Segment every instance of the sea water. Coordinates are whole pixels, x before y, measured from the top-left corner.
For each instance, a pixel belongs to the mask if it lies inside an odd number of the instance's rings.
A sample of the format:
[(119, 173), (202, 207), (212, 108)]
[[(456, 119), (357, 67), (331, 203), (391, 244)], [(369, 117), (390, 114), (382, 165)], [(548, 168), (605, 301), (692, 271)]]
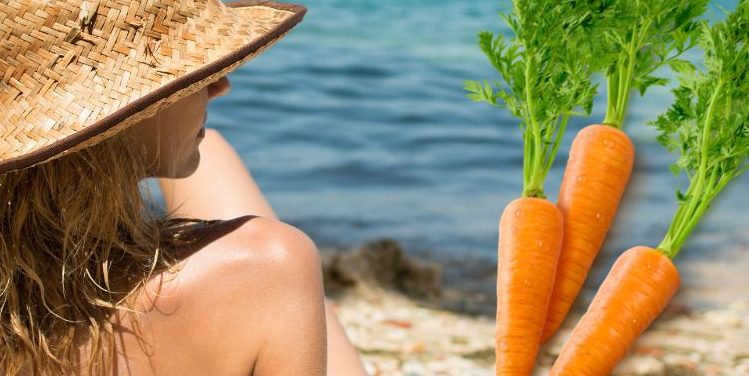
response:
[[(498, 14), (511, 6), (508, 1), (406, 0), (309, 0), (298, 2), (310, 8), (303, 22), (284, 40), (231, 75), (232, 92), (212, 102), (207, 125), (219, 129), (235, 147), (282, 219), (304, 229), (321, 247), (349, 247), (387, 236), (403, 243), (410, 252), (426, 251), (438, 259), (484, 258), (496, 262), (497, 224), (502, 208), (522, 192), (522, 146), (518, 120), (503, 110), (468, 101), (462, 86), (465, 80), (499, 79), (475, 43), (478, 30), (510, 33)], [(655, 142), (656, 130), (646, 124), (668, 108), (672, 99), (669, 87), (653, 87), (644, 98), (633, 94), (626, 129), (637, 147), (634, 175), (593, 277), (597, 281), (620, 252), (634, 245), (658, 245), (676, 208), (675, 188), (686, 189), (686, 181), (671, 174), (668, 167), (676, 159)], [(711, 260), (748, 259), (749, 176), (741, 176), (720, 197), (687, 244), (677, 262), (710, 264)], [(603, 120), (605, 101), (602, 88), (590, 118), (573, 118), (555, 164), (546, 180), (546, 192), (555, 201), (570, 142), (580, 127)], [(711, 4), (708, 19), (722, 19), (718, 5), (731, 9), (736, 2), (722, 1)], [(693, 50), (686, 57), (698, 63), (702, 53)]]

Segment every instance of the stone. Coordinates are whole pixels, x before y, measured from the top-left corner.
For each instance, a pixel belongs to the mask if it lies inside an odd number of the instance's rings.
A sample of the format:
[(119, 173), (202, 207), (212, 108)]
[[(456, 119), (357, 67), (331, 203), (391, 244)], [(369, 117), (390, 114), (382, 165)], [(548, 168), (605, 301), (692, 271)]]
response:
[(407, 256), (400, 244), (392, 240), (384, 239), (369, 243), (358, 249), (349, 252), (327, 251), (322, 251), (323, 272), (326, 289), (329, 293), (335, 294), (354, 287), (375, 287), (403, 293), (411, 297), (423, 299), (434, 299), (440, 297), (442, 290), (441, 268), (438, 264), (415, 260)]

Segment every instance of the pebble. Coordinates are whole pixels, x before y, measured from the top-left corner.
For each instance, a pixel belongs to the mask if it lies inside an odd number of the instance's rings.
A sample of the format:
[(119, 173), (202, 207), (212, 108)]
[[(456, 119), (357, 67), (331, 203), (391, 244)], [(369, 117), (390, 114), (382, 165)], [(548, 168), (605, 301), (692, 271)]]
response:
[(630, 356), (622, 361), (614, 371), (619, 374), (646, 375), (663, 375), (666, 368), (664, 363), (653, 357), (647, 356)]
[(731, 311), (709, 311), (704, 314), (706, 320), (711, 323), (718, 325), (725, 326), (735, 327), (737, 328), (742, 326), (743, 322), (743, 318), (736, 313)]

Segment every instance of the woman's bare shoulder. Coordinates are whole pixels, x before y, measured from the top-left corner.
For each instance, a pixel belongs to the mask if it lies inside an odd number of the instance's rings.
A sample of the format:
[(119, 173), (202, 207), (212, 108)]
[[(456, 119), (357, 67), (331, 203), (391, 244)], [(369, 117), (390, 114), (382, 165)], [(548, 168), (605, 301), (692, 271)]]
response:
[[(228, 367), (251, 367), (256, 363), (258, 355), (278, 333), (280, 325), (294, 319), (295, 310), (289, 308), (303, 302), (312, 306), (323, 299), (319, 256), (313, 242), (301, 231), (288, 224), (265, 218), (255, 217), (185, 258), (171, 271), (163, 273), (151, 279), (139, 297), (137, 305), (142, 311), (151, 339), (155, 344), (156, 363), (165, 365), (163, 371), (174, 371), (184, 366), (184, 362), (167, 357), (160, 359), (158, 348), (169, 349), (166, 355), (178, 351), (190, 355), (190, 368), (198, 370), (209, 364), (213, 373), (218, 369), (217, 359), (232, 359), (221, 363)], [(219, 374), (232, 374), (241, 370), (225, 369)], [(237, 374), (246, 374), (247, 368)]]
[(208, 245), (202, 257), (213, 257), (220, 253), (228, 252), (232, 255), (241, 259), (249, 258), (253, 261), (268, 263), (279, 261), (287, 262), (292, 260), (287, 260), (290, 251), (294, 256), (306, 257), (317, 256), (315, 246), (312, 241), (305, 233), (291, 225), (275, 220), (262, 217), (255, 217), (240, 226), (236, 229)]
[[(210, 242), (201, 245), (199, 249), (192, 250), (170, 271), (163, 274), (167, 279), (174, 278), (181, 286), (190, 287), (194, 284), (204, 285), (209, 280), (213, 280), (217, 274), (221, 275), (238, 273), (244, 277), (251, 277), (266, 273), (308, 267), (310, 262), (318, 263), (318, 254), (315, 245), (304, 232), (288, 224), (272, 219), (261, 217), (250, 217), (228, 231), (224, 231), (218, 236), (212, 236)], [(161, 287), (164, 278), (153, 279)]]

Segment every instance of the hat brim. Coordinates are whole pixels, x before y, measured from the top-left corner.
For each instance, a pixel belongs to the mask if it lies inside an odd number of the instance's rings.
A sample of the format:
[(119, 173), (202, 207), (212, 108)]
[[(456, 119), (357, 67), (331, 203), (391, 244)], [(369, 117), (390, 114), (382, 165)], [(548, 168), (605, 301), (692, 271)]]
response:
[[(36, 165), (95, 144), (139, 121), (152, 116), (162, 108), (184, 97), (200, 90), (206, 86), (233, 71), (281, 39), (297, 24), (301, 21), (306, 12), (306, 8), (300, 5), (288, 4), (257, 0), (244, 0), (225, 3), (239, 17), (261, 7), (274, 9), (285, 12), (282, 20), (258, 37), (210, 62), (180, 75), (167, 83), (114, 110), (70, 134), (31, 150), (25, 150), (20, 155), (0, 160), (0, 174)], [(8, 155), (1, 149), (0, 158)]]

